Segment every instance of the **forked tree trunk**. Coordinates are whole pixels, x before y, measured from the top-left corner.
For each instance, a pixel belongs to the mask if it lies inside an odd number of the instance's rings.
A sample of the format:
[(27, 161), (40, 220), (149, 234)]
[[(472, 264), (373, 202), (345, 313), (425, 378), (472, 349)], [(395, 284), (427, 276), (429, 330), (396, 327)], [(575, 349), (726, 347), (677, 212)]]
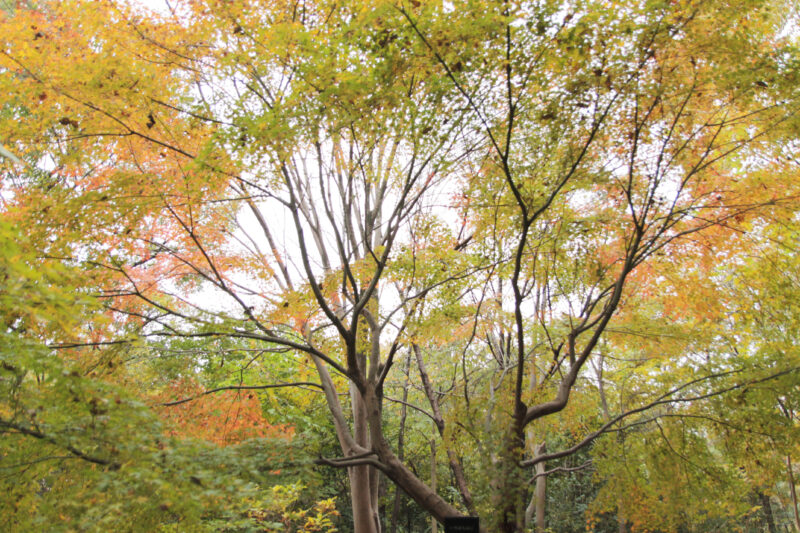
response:
[(379, 523), (377, 520), (377, 507), (372, 500), (372, 492), (370, 486), (370, 466), (357, 466), (348, 468), (348, 472), (351, 490), (350, 490), (353, 515), (354, 533), (380, 533), (378, 527)]
[[(344, 457), (348, 457), (361, 451), (357, 448), (368, 449), (369, 436), (367, 411), (361, 395), (355, 387), (351, 385), (351, 398), (353, 418), (352, 433), (348, 426), (337, 393), (335, 386), (325, 364), (318, 358), (313, 358), (333, 420), (338, 440)], [(378, 517), (377, 499), (373, 500), (370, 479), (370, 467), (365, 465), (347, 467), (354, 526), (354, 533), (380, 533)]]
[(429, 484), (422, 482), (394, 453), (382, 433), (382, 427), (383, 421), (380, 415), (380, 397), (376, 390), (368, 385), (365, 390), (363, 398), (369, 414), (369, 422), (371, 442), (371, 449), (374, 453), (382, 471), (390, 480), (432, 516), (441, 522), (447, 517), (462, 516), (461, 512), (432, 490)]
[[(379, 473), (372, 467), (364, 465), (347, 468), (351, 487), (351, 502), (353, 513), (354, 533), (381, 533), (378, 509), (377, 486), (377, 477)], [(369, 436), (367, 414), (367, 410), (361, 395), (353, 385), (351, 391), (352, 410), (354, 419), (353, 428), (354, 438), (357, 444), (369, 450)]]

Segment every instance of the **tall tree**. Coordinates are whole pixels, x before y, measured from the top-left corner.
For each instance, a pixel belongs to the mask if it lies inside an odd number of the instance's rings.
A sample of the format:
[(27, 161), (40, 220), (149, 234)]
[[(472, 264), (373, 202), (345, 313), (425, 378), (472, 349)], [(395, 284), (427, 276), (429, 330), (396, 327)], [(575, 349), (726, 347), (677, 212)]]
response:
[[(620, 420), (615, 413), (571, 447), (530, 456), (527, 440), (542, 441), (543, 420), (566, 409), (572, 399), (593, 388), (581, 378), (621, 308), (631, 303), (630, 286), (660, 252), (695, 256), (695, 236), (725, 234), (733, 223), (767, 224), (769, 208), (791, 202), (797, 186), (797, 168), (782, 158), (796, 143), (798, 56), (780, 2), (491, 2), (171, 2), (163, 15), (120, 3), (70, 0), (4, 15), (0, 86), (6, 163), (4, 216), (30, 228), (43, 253), (84, 263), (117, 325), (91, 341), (109, 343), (128, 330), (150, 337), (239, 337), (314, 366), (343, 455), (319, 462), (347, 470), (356, 532), (380, 532), (378, 498), (382, 474), (438, 520), (475, 508), (496, 531), (523, 531), (531, 467), (571, 454)], [(405, 379), (395, 360), (410, 348), (435, 430), (443, 440), (462, 503), (450, 502), (400, 460), (385, 432), (387, 386)], [(452, 426), (486, 437), (490, 491), (476, 505)]]

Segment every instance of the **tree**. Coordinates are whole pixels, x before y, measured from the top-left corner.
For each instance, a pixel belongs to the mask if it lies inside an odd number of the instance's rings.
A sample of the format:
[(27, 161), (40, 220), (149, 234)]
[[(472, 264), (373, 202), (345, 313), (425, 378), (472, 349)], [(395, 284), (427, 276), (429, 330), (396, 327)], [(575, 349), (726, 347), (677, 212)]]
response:
[[(691, 268), (683, 265), (680, 280), (661, 269), (660, 289), (647, 299), (674, 316), (672, 329), (660, 330), (643, 320), (627, 320), (626, 330), (639, 323), (640, 340), (614, 352), (628, 355), (618, 362), (606, 363), (605, 371), (628, 375), (624, 380), (609, 376), (608, 402), (630, 402), (633, 397), (652, 394), (648, 389), (686, 380), (686, 375), (714, 376), (715, 384), (707, 383), (707, 393), (728, 389), (728, 394), (715, 395), (704, 402), (683, 402), (655, 409), (624, 424), (624, 439), (600, 441), (595, 463), (606, 482), (594, 506), (607, 510), (615, 500), (637, 501), (627, 517), (637, 528), (690, 525), (701, 530), (714, 530), (713, 523), (736, 520), (758, 531), (791, 524), (792, 490), (790, 482), (797, 427), (787, 400), (795, 395), (796, 373), (790, 372), (769, 380), (776, 368), (796, 368), (795, 314), (791, 301), (797, 269), (793, 267), (787, 235), (794, 232), (791, 211), (775, 210), (773, 220), (780, 223), (768, 228), (747, 227), (747, 231), (732, 235), (725, 245), (706, 249), (714, 257), (724, 248), (748, 248), (750, 252), (738, 256), (739, 262), (708, 262), (701, 286), (675, 287), (676, 282), (686, 286)], [(678, 351), (685, 354), (682, 361), (669, 361), (662, 352), (666, 343), (682, 344)], [(659, 377), (654, 384), (653, 367), (670, 366), (670, 373)], [(781, 518), (776, 501), (788, 511)], [(682, 306), (670, 302), (680, 294)]]
[[(241, 528), (282, 524), (330, 531), (333, 512), (331, 499), (308, 505), (301, 497), (303, 488), (294, 483), (274, 486), (281, 476), (269, 470), (287, 468), (296, 476), (302, 470), (277, 456), (278, 442), (251, 441), (221, 449), (202, 442), (172, 438), (138, 396), (122, 384), (125, 376), (113, 370), (120, 354), (96, 346), (79, 349), (73, 342), (85, 335), (87, 328), (102, 328), (95, 314), (97, 304), (80, 289), (80, 273), (55, 261), (35, 257), (35, 246), (5, 222), (0, 225), (0, 266), (2, 314), (2, 347), (0, 351), (0, 461), (2, 490), (0, 524), (4, 530), (101, 531), (129, 529), (157, 531), (237, 531)], [(50, 343), (73, 343), (68, 355), (54, 358)], [(297, 450), (284, 444), (283, 454)]]
[[(24, 164), (7, 159), (5, 216), (29, 228), (42, 252), (82, 263), (116, 323), (91, 342), (115, 342), (130, 331), (153, 338), (239, 338), (314, 367), (343, 455), (319, 461), (347, 470), (356, 532), (380, 532), (379, 499), (381, 474), (438, 520), (472, 509), (486, 516), (493, 531), (523, 531), (530, 467), (570, 455), (637, 410), (677, 400), (678, 387), (653, 402), (626, 407), (567, 448), (530, 454), (547, 429), (546, 420), (596, 389), (582, 377), (622, 308), (639, 304), (630, 292), (660, 253), (697, 256), (697, 236), (723, 240), (741, 224), (768, 224), (770, 210), (793, 201), (797, 167), (785, 159), (797, 138), (797, 55), (777, 2), (642, 2), (615, 6), (600, 2), (471, 2), (445, 3), (221, 2), (212, 0), (178, 3), (162, 16), (116, 3), (68, 1), (4, 15), (8, 43), (2, 52), (5, 148)], [(386, 436), (387, 389), (406, 378), (396, 362), (406, 349), (413, 353), (426, 407), (446, 448), (461, 503), (443, 497), (402, 461)], [(477, 495), (469, 483), (457, 441), (480, 435), (489, 462), (471, 469), (488, 478), (489, 490)]]

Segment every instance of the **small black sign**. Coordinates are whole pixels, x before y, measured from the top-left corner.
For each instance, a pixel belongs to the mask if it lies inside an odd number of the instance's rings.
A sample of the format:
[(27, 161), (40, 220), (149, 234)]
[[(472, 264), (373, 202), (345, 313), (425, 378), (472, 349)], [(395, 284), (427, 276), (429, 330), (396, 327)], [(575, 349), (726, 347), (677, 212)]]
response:
[(445, 518), (444, 525), (445, 533), (479, 533), (479, 517), (451, 517), (449, 518)]

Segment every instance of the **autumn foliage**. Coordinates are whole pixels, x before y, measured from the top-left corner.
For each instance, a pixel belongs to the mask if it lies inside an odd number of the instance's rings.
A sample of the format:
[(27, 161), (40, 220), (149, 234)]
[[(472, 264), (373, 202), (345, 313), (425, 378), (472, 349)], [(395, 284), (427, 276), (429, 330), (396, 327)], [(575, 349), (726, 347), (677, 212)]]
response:
[(272, 425), (265, 420), (257, 393), (250, 391), (227, 390), (203, 396), (203, 389), (197, 382), (190, 379), (183, 379), (172, 382), (157, 398), (160, 404), (195, 398), (190, 401), (176, 405), (162, 406), (157, 409), (160, 417), (165, 421), (168, 435), (176, 437), (189, 437), (201, 439), (222, 446), (238, 444), (249, 439), (260, 438), (270, 438), (291, 439), (294, 434), (293, 427), (282, 425)]
[[(613, 514), (615, 530), (702, 530), (714, 521), (753, 516), (773, 498), (793, 504), (800, 529), (793, 465), (797, 463), (800, 284), (797, 243), (800, 203), (800, 18), (790, 0), (169, 0), (159, 9), (135, 0), (36, 0), (0, 3), (0, 246), (0, 374), (0, 468), (27, 478), (0, 507), (0, 529), (46, 530), (52, 517), (77, 530), (117, 530), (111, 517), (123, 515), (143, 531), (243, 531), (252, 526), (329, 530), (333, 490), (342, 494), (356, 533), (396, 530), (405, 496), (422, 519), (404, 528), (423, 531), (422, 520), (480, 514), (490, 532), (545, 531), (539, 488), (582, 469), (604, 488), (583, 482), (587, 502), (573, 522)], [(305, 477), (314, 468), (316, 497), (274, 489), (275, 475)], [(303, 447), (307, 457), (299, 461), (283, 450)], [(395, 495), (391, 521), (385, 502)], [(295, 508), (310, 510), (288, 521)], [(11, 245), (24, 234), (24, 250)]]

